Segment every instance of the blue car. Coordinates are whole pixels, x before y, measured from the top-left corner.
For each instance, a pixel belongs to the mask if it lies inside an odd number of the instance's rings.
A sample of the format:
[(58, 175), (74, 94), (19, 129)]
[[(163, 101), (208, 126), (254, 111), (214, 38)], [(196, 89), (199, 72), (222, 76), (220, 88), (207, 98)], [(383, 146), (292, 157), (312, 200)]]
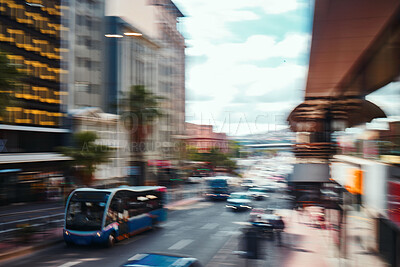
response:
[(246, 192), (233, 192), (227, 200), (227, 202), (226, 207), (235, 211), (252, 209), (251, 208), (251, 199), (250, 201), (251, 196)]
[(138, 267), (136, 266), (145, 267), (200, 267), (202, 266), (196, 258), (194, 258), (183, 256), (165, 254), (155, 253), (149, 254), (137, 254), (129, 259), (126, 263), (121, 266), (124, 267)]

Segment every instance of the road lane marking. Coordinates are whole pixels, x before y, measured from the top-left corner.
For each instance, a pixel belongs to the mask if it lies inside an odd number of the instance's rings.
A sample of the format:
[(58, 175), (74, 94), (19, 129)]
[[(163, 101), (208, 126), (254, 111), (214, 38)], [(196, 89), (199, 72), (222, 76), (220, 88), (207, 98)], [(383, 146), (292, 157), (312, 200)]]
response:
[(81, 263), (84, 261), (70, 261), (72, 262), (68, 262), (58, 266), (59, 267), (68, 267), (76, 265)]
[(179, 250), (185, 247), (194, 241), (195, 240), (188, 239), (185, 239), (181, 240), (176, 243), (167, 249), (172, 250)]
[(245, 226), (249, 226), (253, 225), (249, 222), (233, 222), (231, 223)]
[(241, 232), (239, 231), (219, 231), (217, 232), (213, 235), (210, 236), (211, 239), (218, 239), (229, 236), (236, 236), (241, 234)]
[(166, 223), (161, 226), (168, 227), (173, 227), (181, 223), (183, 221), (170, 221)]
[(219, 224), (217, 223), (208, 223), (206, 224), (199, 229), (210, 230), (214, 229), (219, 226)]
[(130, 244), (139, 240), (145, 237), (145, 235), (141, 234), (143, 235), (133, 237), (123, 241), (118, 244)]
[(96, 261), (104, 259), (102, 258), (85, 258), (80, 260), (84, 261)]

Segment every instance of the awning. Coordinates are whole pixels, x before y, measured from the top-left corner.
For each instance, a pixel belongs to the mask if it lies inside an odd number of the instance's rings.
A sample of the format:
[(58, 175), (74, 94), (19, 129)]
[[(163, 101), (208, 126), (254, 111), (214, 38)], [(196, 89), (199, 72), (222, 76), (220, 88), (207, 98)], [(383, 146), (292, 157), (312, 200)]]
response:
[(39, 162), (46, 162), (63, 161), (72, 160), (72, 158), (64, 156), (64, 155), (57, 153), (4, 153), (0, 154), (0, 164), (20, 163)]
[(362, 97), (392, 81), (400, 72), (400, 49), (399, 40), (400, 18), (399, 14), (400, 0), (317, 0), (315, 4), (312, 41), (310, 55), (308, 78), (305, 93), (305, 98), (349, 96)]
[(0, 130), (6, 130), (23, 131), (40, 132), (59, 133), (69, 133), (72, 132), (68, 129), (56, 128), (36, 127), (28, 126), (10, 125), (4, 124), (0, 124)]
[(290, 125), (290, 130), (297, 132), (313, 132), (324, 131), (322, 124), (317, 122), (327, 121), (328, 113), (332, 121), (344, 121), (346, 128), (351, 127), (369, 122), (376, 118), (386, 118), (386, 116), (382, 109), (373, 103), (364, 99), (344, 98), (346, 99), (330, 99), (306, 100), (295, 108), (290, 114), (287, 119)]

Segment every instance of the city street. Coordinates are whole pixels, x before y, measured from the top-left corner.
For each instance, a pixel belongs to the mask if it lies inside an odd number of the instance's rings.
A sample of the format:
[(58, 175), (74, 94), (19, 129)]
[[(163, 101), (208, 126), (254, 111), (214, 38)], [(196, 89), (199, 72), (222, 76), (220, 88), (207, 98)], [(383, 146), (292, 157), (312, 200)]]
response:
[[(146, 232), (124, 241), (117, 243), (115, 247), (108, 249), (96, 247), (68, 247), (63, 243), (28, 256), (8, 262), (6, 266), (100, 266), (119, 266), (132, 256), (138, 253), (157, 252), (188, 255), (199, 259), (205, 267), (231, 237), (239, 237), (240, 230), (248, 219), (249, 212), (233, 212), (225, 208), (225, 202), (215, 202), (201, 201), (189, 206), (177, 207), (169, 211), (169, 217), (167, 222), (159, 229)], [(286, 208), (286, 200), (282, 199), (280, 194), (272, 194), (269, 199), (262, 201), (253, 201), (253, 206), (260, 207)]]

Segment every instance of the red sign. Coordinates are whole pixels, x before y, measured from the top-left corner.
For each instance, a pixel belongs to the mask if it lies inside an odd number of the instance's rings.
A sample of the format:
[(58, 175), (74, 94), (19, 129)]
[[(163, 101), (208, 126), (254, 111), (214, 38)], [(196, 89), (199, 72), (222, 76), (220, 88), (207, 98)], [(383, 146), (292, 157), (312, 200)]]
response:
[(391, 221), (395, 222), (400, 228), (400, 181), (389, 181), (388, 184), (388, 215)]
[(171, 162), (168, 160), (148, 160), (148, 166), (152, 166), (165, 167), (169, 167), (171, 166)]

